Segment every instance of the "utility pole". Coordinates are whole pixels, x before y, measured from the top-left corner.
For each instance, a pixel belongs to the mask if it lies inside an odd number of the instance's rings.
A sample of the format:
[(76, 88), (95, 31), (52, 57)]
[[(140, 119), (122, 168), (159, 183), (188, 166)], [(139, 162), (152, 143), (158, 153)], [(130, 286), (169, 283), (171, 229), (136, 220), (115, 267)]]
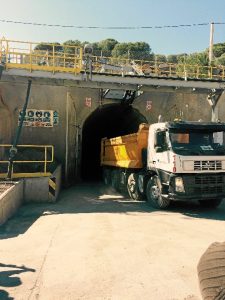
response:
[(210, 37), (209, 52), (209, 64), (211, 65), (213, 58), (213, 45), (214, 29), (214, 22), (211, 22), (210, 27)]

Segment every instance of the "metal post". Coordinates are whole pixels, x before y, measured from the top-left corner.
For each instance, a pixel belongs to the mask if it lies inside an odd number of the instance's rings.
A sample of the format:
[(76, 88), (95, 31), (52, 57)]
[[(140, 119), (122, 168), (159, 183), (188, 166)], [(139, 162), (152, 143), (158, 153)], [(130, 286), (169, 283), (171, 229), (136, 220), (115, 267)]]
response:
[(92, 80), (92, 58), (90, 55), (89, 60), (89, 79)]

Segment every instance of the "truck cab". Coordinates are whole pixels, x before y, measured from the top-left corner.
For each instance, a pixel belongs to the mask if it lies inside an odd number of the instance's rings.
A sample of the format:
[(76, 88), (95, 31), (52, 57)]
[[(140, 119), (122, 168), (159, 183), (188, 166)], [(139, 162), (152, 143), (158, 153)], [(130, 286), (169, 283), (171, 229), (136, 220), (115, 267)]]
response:
[(176, 122), (156, 123), (151, 125), (149, 130), (147, 152), (147, 159), (146, 170), (147, 168), (146, 192), (147, 198), (152, 205), (159, 208), (166, 208), (169, 204), (171, 200), (198, 200), (201, 205), (206, 206), (217, 207), (225, 196), (225, 147), (224, 143), (225, 131), (225, 123), (201, 122), (190, 122), (178, 121)]

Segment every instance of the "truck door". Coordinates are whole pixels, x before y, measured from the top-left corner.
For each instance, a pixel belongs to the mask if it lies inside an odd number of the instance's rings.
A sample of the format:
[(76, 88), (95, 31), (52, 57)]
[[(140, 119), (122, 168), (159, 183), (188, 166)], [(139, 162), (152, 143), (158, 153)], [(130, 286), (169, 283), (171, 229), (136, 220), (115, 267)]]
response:
[(163, 169), (161, 170), (169, 171), (170, 163), (170, 153), (169, 149), (170, 149), (168, 141), (168, 134), (167, 130), (163, 129), (164, 130), (158, 129), (154, 132), (153, 138), (153, 142), (152, 145), (149, 150), (149, 156), (150, 168)]

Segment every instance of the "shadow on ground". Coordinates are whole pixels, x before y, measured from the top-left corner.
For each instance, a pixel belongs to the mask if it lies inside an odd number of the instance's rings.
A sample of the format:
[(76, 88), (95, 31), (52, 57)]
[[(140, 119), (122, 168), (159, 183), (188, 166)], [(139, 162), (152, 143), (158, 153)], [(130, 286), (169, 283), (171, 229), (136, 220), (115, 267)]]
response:
[(35, 272), (35, 270), (31, 268), (28, 268), (24, 266), (18, 266), (10, 264), (6, 264), (0, 263), (0, 270), (2, 270), (4, 268), (8, 269), (5, 271), (0, 271), (0, 299), (3, 300), (10, 300), (15, 298), (10, 297), (8, 293), (4, 290), (1, 289), (1, 287), (15, 287), (21, 285), (22, 283), (21, 279), (17, 276), (14, 276), (26, 272)]
[(144, 201), (135, 201), (130, 199), (126, 196), (123, 196), (110, 187), (94, 183), (96, 184), (82, 184), (62, 191), (58, 202), (54, 203), (45, 203), (29, 204), (23, 205), (15, 216), (6, 223), (0, 227), (0, 239), (5, 239), (14, 237), (27, 231), (27, 230), (39, 217), (44, 216), (58, 214), (100, 213), (110, 213), (129, 214), (142, 213), (149, 214), (155, 212), (166, 216), (172, 213), (178, 213), (184, 215), (185, 218), (199, 218), (216, 220), (221, 221), (225, 221), (225, 203), (222, 203), (217, 209), (204, 209), (197, 204), (198, 203), (176, 202), (172, 203), (171, 207), (165, 211), (158, 211), (152, 208)]

